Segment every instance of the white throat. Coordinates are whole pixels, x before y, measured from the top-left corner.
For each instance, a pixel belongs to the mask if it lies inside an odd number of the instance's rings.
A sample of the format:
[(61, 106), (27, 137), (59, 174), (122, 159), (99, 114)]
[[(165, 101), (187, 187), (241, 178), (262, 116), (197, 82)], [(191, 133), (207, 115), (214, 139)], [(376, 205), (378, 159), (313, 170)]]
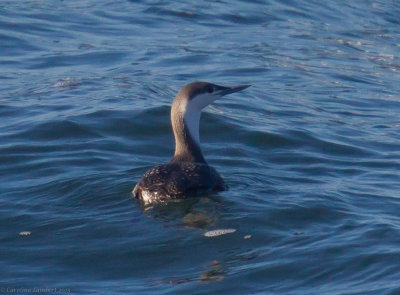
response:
[(201, 111), (187, 109), (184, 113), (183, 119), (186, 126), (191, 136), (198, 146), (199, 144), (200, 146), (199, 129), (199, 125), (201, 113)]
[(212, 94), (205, 93), (196, 96), (191, 100), (186, 102), (184, 106), (183, 113), (183, 118), (186, 125), (194, 141), (200, 146), (199, 129), (199, 123), (202, 109), (210, 104), (218, 98)]

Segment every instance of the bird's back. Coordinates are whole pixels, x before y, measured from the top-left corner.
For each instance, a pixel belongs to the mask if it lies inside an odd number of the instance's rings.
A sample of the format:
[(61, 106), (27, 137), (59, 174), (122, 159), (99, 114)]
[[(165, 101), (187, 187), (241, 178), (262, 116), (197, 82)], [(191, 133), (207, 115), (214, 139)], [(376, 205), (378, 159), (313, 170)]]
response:
[(199, 195), (203, 193), (221, 191), (225, 190), (226, 186), (222, 178), (215, 169), (205, 163), (187, 162), (171, 162), (167, 164), (158, 165), (149, 169), (135, 187), (132, 193), (134, 198), (141, 199), (147, 203), (162, 201), (172, 199), (183, 199)]

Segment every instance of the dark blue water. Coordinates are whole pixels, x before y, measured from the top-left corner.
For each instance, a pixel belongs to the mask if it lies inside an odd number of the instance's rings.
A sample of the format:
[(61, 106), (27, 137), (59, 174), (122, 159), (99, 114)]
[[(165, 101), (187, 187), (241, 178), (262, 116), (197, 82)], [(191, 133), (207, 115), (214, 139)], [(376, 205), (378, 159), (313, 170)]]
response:
[[(303, 0), (267, 1), (106, 1), (1, 1), (0, 9), (0, 293), (31, 293), (120, 294), (400, 294), (400, 5), (398, 1), (309, 1)], [(169, 105), (181, 86), (196, 79), (227, 85), (252, 84), (251, 88), (220, 100), (203, 113), (200, 132), (205, 158), (226, 178), (230, 191), (193, 200), (145, 208), (131, 198), (130, 191), (149, 166), (168, 161), (173, 152), (173, 138), (169, 121)], [(237, 229), (235, 233), (212, 238), (204, 237), (204, 231), (220, 228)]]

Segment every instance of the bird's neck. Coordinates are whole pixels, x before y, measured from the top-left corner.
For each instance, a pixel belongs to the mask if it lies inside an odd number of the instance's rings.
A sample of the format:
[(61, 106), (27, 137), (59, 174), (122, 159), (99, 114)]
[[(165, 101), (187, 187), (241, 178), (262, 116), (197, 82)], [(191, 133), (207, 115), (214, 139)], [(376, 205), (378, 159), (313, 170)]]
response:
[(199, 134), (199, 123), (200, 119), (201, 111), (189, 110), (185, 107), (178, 107), (173, 104), (171, 111), (171, 121), (175, 139), (175, 151), (173, 159), (171, 160), (172, 162), (179, 161), (191, 162), (206, 163), (201, 151), (200, 145)]

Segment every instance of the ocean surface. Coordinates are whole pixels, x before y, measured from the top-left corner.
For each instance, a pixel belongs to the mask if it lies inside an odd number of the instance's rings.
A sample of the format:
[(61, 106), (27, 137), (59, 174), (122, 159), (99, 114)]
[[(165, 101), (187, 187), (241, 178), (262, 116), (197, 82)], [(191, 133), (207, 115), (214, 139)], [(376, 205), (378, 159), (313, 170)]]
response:
[[(315, 0), (253, 1), (134, 1), (84, 0), (52, 1), (0, 1), (0, 294), (297, 294), (400, 294), (400, 1), (391, 0), (319, 1)], [(197, 80), (225, 85), (252, 84), (248, 89), (225, 97), (203, 111), (200, 132), (203, 152), (208, 162), (218, 170), (230, 187), (228, 191), (195, 199), (146, 207), (131, 198), (131, 191), (148, 167), (169, 161), (173, 153), (174, 141), (169, 120), (170, 105), (177, 91), (185, 84)], [(206, 237), (205, 232), (219, 229), (237, 230), (226, 235)]]

